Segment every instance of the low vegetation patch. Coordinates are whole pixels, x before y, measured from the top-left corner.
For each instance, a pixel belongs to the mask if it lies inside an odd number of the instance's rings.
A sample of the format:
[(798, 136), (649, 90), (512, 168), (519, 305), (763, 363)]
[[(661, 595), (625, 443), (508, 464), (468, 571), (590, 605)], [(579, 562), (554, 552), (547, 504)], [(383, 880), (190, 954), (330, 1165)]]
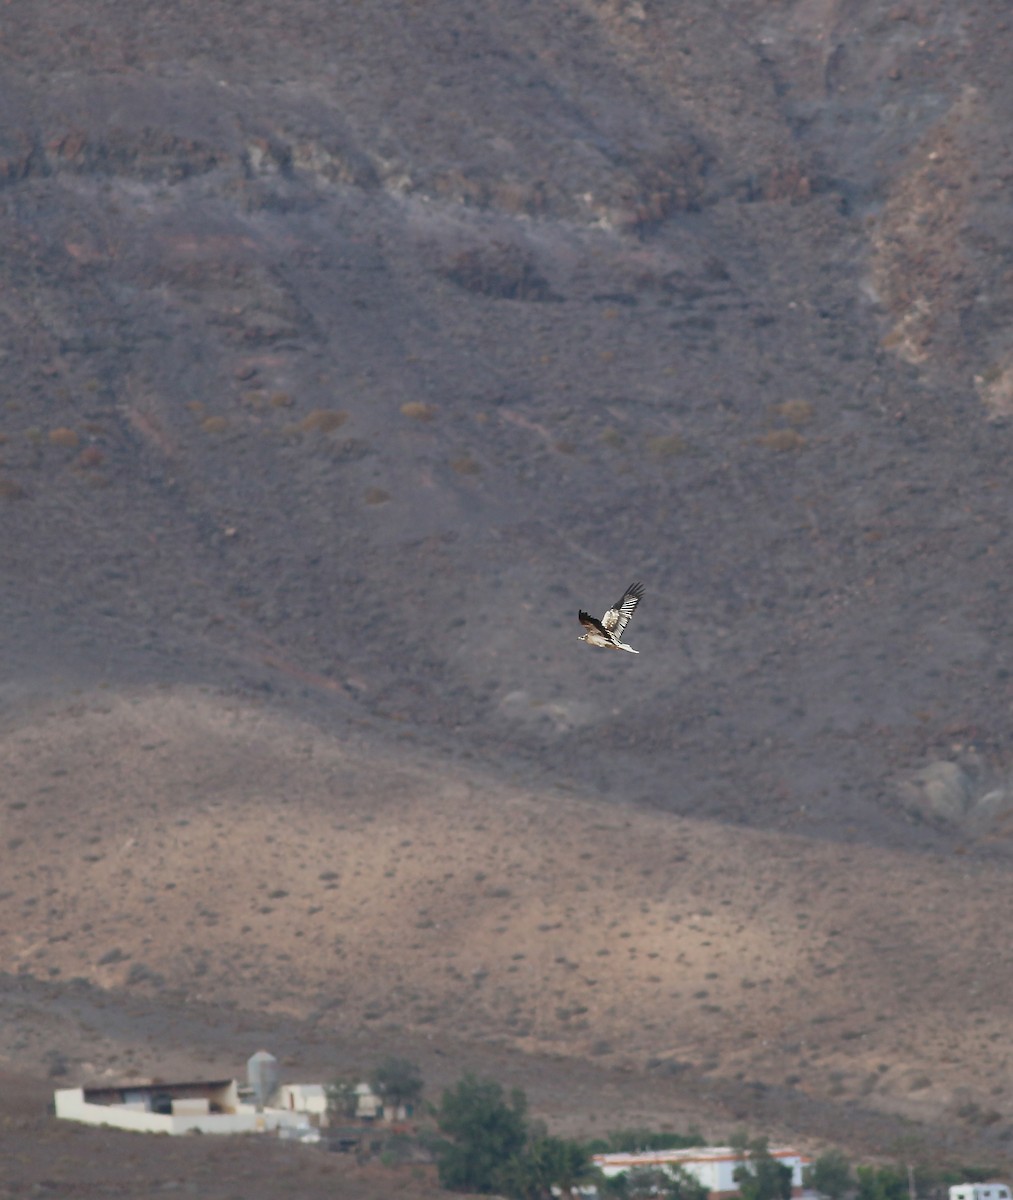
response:
[(789, 452), (801, 450), (807, 443), (805, 437), (793, 428), (780, 428), (759, 436), (758, 442), (763, 448), (779, 452)]

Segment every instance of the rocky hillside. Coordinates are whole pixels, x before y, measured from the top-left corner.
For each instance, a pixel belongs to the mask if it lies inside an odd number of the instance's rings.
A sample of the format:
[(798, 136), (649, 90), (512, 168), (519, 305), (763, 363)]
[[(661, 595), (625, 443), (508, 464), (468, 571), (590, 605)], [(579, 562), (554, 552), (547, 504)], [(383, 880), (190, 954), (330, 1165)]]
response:
[(743, 1121), (809, 1145), (836, 1144), (855, 1154), (907, 1154), (917, 1161), (1004, 1162), (1013, 1136), (1003, 1046), (1013, 965), (1008, 870), (954, 856), (851, 847), (590, 800), (561, 788), (537, 790), (504, 784), (475, 764), (455, 766), (415, 751), (377, 755), (368, 736), (326, 736), (315, 723), (282, 720), (269, 707), (203, 690), (164, 688), (111, 695), (93, 691), (0, 737), (8, 785), (21, 799), (7, 805), (2, 960), (10, 973), (0, 991), (1, 1058), (25, 1070), (42, 1066), (60, 1078), (157, 1074), (238, 1070), (250, 1045), (270, 1045), (298, 1080), (366, 1070), (393, 1047), (422, 1061), (431, 1096), (465, 1069), (488, 1071), (531, 1090), (537, 1113), (571, 1134), (662, 1122), (721, 1138)]
[[(334, 706), (559, 778), (668, 809), (767, 824), (799, 821), (818, 836), (907, 839), (905, 776), (936, 761), (962, 769), (961, 813), (1007, 785), (1009, 533), (1005, 231), (1009, 160), (1001, 141), (1011, 103), (1003, 6), (930, 3), (847, 5), (698, 3), (677, 6), (573, 2), (533, 15), (528, 5), (274, 4), (188, 7), (46, 4), (47, 21), (16, 5), (4, 39), (11, 85), (2, 164), (6, 400), (2, 417), (7, 627), (27, 671), (51, 654), (62, 670), (222, 678), (275, 687), (277, 667)], [(588, 658), (575, 643), (577, 605), (604, 608), (632, 576), (647, 581), (636, 661)]]
[[(81, 696), (106, 695), (123, 728), (102, 731), (94, 828), (73, 823), (74, 861), (88, 861), (88, 838), (120, 837), (124, 796), (109, 797), (119, 755), (161, 740), (128, 719), (130, 697), (217, 695), (316, 730), (322, 747), (355, 742), (373, 802), (396, 805), (398, 770), (445, 772), (432, 803), (454, 813), (459, 779), (474, 774), (478, 808), (515, 794), (566, 802), (636, 829), (633, 874), (604, 907), (662, 903), (635, 872), (689, 827), (718, 873), (724, 844), (736, 862), (772, 861), (766, 903), (727, 933), (733, 958), (797, 919), (791, 863), (812, 859), (813, 880), (903, 878), (898, 895), (959, 910), (930, 954), (914, 950), (859, 883), (849, 883), (821, 936), (854, 938), (848, 959), (869, 969), (861, 988), (824, 955), (770, 965), (761, 978), (819, 979), (819, 1007), (868, 1036), (877, 1060), (835, 1067), (846, 1090), (886, 1065), (918, 1076), (919, 1033), (905, 1050), (883, 1032), (912, 1011), (934, 1047), (961, 1013), (951, 990), (1005, 919), (996, 908), (1013, 836), (1010, 439), (1013, 434), (1010, 223), (1013, 18), (1000, 0), (684, 0), (558, 0), (182, 3), (14, 1), (0, 24), (5, 95), (0, 147), (0, 544), (4, 754), (44, 737), (46, 770), (61, 772), (60, 745)], [(159, 958), (34, 910), (18, 969), (47, 978), (37, 946), (61, 945), (59, 970), (119, 989), (138, 962), (188, 996), (226, 931), (240, 992), (257, 969), (243, 917), (209, 900)], [(592, 1004), (571, 997), (532, 1013), (507, 977), (463, 1019), (475, 1037), (564, 1037), (577, 1053), (626, 1035)], [(652, 1029), (682, 986), (644, 964), (673, 988), (612, 997), (645, 1035), (631, 1060), (689, 1058), (774, 1078), (772, 1064), (704, 1019), (685, 1033), (701, 1050)], [(79, 793), (61, 784), (41, 826), (19, 776), (5, 768), (0, 795), (30, 825), (9, 835), (39, 849), (8, 901), (36, 906), (63, 850), (52, 841)], [(151, 820), (128, 835), (153, 854), (182, 786), (195, 804), (218, 785), (214, 756), (192, 767), (187, 738), (166, 742), (184, 762), (152, 776)], [(578, 606), (602, 612), (634, 578), (648, 590), (627, 635), (639, 658), (579, 646)], [(251, 817), (242, 856), (269, 836), (285, 778), (271, 758), (253, 754), (272, 795)], [(958, 1041), (933, 1113), (947, 1112), (989, 1047)], [(230, 841), (210, 818), (190, 826), (184, 853), (229, 853)], [(578, 893), (553, 919), (590, 931), (599, 920)], [(736, 1013), (755, 976), (743, 966), (728, 995), (698, 1002)], [(90, 906), (84, 874), (61, 882), (60, 913)], [(145, 897), (127, 887), (117, 919), (145, 930)], [(991, 882), (979, 910), (960, 889), (980, 869)], [(322, 970), (285, 925), (304, 982)], [(370, 892), (370, 936), (396, 916)], [(491, 943), (469, 970), (508, 972)], [(437, 986), (418, 990), (417, 1015), (447, 1002)], [(1005, 995), (1008, 967), (997, 949), (991, 983)], [(466, 910), (476, 893), (458, 882), (451, 893)], [(376, 988), (354, 994), (367, 1022)], [(1007, 1103), (974, 1094), (981, 1112)]]

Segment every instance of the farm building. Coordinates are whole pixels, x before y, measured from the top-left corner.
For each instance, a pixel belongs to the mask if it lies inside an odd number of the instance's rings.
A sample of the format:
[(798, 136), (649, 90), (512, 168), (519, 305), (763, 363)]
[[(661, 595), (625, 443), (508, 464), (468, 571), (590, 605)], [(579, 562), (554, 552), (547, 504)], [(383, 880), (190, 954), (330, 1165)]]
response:
[[(593, 1156), (594, 1163), (608, 1178), (636, 1170), (681, 1168), (698, 1180), (710, 1192), (710, 1200), (722, 1200), (739, 1195), (739, 1188), (733, 1176), (736, 1168), (742, 1164), (742, 1156), (731, 1147), (700, 1147), (687, 1149), (598, 1154)], [(810, 1160), (793, 1149), (784, 1147), (770, 1149), (771, 1156), (792, 1170), (792, 1196), (801, 1197), (803, 1193), (803, 1170)]]
[(328, 1100), (326, 1088), (321, 1084), (293, 1084), (281, 1084), (279, 1091), (279, 1106), (289, 1111), (306, 1113), (319, 1118), (324, 1116), (328, 1109)]
[(236, 1080), (124, 1085), (60, 1089), (55, 1094), (56, 1117), (97, 1125), (106, 1125), (135, 1131), (180, 1134), (193, 1132), (212, 1133), (241, 1133), (310, 1128), (310, 1119), (304, 1112), (267, 1108), (240, 1102)]
[(354, 1087), (355, 1101), (355, 1117), (360, 1120), (384, 1120), (390, 1122), (407, 1120), (412, 1114), (412, 1105), (385, 1105), (383, 1098), (373, 1091), (370, 1083), (362, 1082)]
[(266, 1051), (259, 1051), (247, 1061), (247, 1084), (241, 1085), (235, 1079), (151, 1084), (136, 1083), (60, 1089), (55, 1094), (56, 1116), (95, 1125), (106, 1125), (139, 1131), (178, 1134), (194, 1132), (210, 1133), (285, 1132), (297, 1137), (311, 1129), (310, 1113), (318, 1114), (326, 1111), (326, 1098), (320, 1085), (282, 1085), (278, 1061)]
[[(277, 1132), (280, 1136), (305, 1141), (319, 1140), (321, 1128), (330, 1125), (329, 1089), (321, 1083), (283, 1083), (277, 1058), (262, 1049), (248, 1059), (246, 1083), (231, 1079), (167, 1083), (124, 1083), (60, 1089), (55, 1092), (55, 1113), (60, 1118), (139, 1131), (179, 1134), (191, 1132), (218, 1133)], [(346, 1115), (364, 1122), (405, 1120), (410, 1107), (386, 1105), (365, 1081), (352, 1088), (353, 1110)], [(362, 1135), (358, 1132), (353, 1140), (358, 1143)]]
[(999, 1181), (968, 1183), (949, 1186), (949, 1200), (1011, 1200), (1011, 1194), (1009, 1186)]

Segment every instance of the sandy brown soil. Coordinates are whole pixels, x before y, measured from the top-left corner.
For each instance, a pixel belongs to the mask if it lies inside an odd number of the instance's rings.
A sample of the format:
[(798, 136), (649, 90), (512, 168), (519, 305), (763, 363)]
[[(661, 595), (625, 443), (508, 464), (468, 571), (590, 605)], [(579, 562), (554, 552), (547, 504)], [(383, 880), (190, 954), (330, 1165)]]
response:
[[(92, 693), (5, 730), (1, 748), (13, 792), (3, 819), (8, 858), (2, 951), (25, 1020), (5, 1025), (3, 1054), (26, 1071), (59, 1070), (64, 1081), (213, 1070), (232, 1074), (264, 1042), (304, 1080), (363, 1071), (397, 1043), (426, 1063), (432, 1095), (466, 1069), (483, 1069), (525, 1087), (547, 1070), (559, 1079), (536, 1085), (533, 1106), (561, 1130), (587, 1133), (628, 1123), (712, 1124), (715, 1133), (752, 1118), (816, 1144), (829, 1137), (883, 1153), (902, 1136), (890, 1115), (950, 1131), (951, 1146), (1001, 1145), (1007, 1096), (1002, 1045), (1013, 960), (1004, 937), (1011, 905), (1003, 868), (964, 859), (855, 848), (606, 805), (560, 790), (538, 794), (432, 761), (374, 755), (367, 741), (343, 738), (208, 689)], [(601, 1073), (596, 1088), (574, 1086), (591, 1064)]]
[[(683, 0), (485, 0), (299, 0), (167, 5), (147, 0), (11, 0), (0, 23), (5, 108), (0, 140), (0, 983), (0, 1065), (25, 1077), (30, 1098), (54, 1082), (240, 1066), (265, 1044), (303, 1077), (362, 1071), (396, 1047), (418, 1058), (434, 1091), (472, 1065), (525, 1088), (552, 1127), (576, 1133), (632, 1120), (768, 1132), (867, 1153), (1002, 1165), (1013, 1159), (1013, 1083), (1005, 1046), (1013, 956), (1008, 875), (1013, 856), (1013, 421), (1010, 225), (1013, 24), (1005, 0)], [(578, 606), (601, 611), (633, 577), (648, 588), (629, 634), (640, 658), (593, 653), (576, 642)], [(16, 1183), (47, 1179), (49, 1136), (88, 1145), (32, 1109), (42, 1151)]]

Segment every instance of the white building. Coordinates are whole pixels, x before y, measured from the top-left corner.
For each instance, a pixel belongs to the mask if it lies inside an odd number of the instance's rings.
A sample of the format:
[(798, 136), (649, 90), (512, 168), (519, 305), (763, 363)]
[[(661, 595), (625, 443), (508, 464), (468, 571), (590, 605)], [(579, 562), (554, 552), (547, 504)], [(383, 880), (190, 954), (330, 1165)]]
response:
[[(710, 1192), (710, 1200), (722, 1200), (739, 1195), (739, 1187), (733, 1177), (735, 1169), (743, 1163), (743, 1157), (731, 1147), (700, 1147), (698, 1148), (599, 1154), (593, 1156), (593, 1161), (607, 1178), (640, 1169), (659, 1169), (669, 1171), (673, 1168), (681, 1168), (698, 1180)], [(792, 1196), (801, 1197), (803, 1192), (803, 1168), (810, 1164), (810, 1159), (790, 1148), (770, 1148), (771, 1156), (792, 1170)]]
[(1011, 1200), (1011, 1194), (1009, 1186), (1001, 1182), (994, 1181), (982, 1183), (967, 1183), (949, 1186), (949, 1200)]
[(353, 1088), (356, 1100), (354, 1116), (360, 1120), (384, 1120), (390, 1122), (407, 1120), (412, 1114), (412, 1105), (385, 1105), (383, 1098), (372, 1090), (369, 1082), (361, 1082)]
[(56, 1090), (55, 1109), (57, 1117), (95, 1125), (103, 1125), (143, 1132), (158, 1132), (176, 1135), (193, 1132), (228, 1134), (310, 1128), (310, 1119), (306, 1112), (274, 1108), (263, 1108), (240, 1102), (236, 1080), (220, 1080), (146, 1085), (133, 1084)]
[(287, 1111), (304, 1113), (317, 1117), (322, 1117), (327, 1113), (328, 1103), (327, 1091), (323, 1084), (282, 1084), (279, 1090), (279, 1106)]
[(368, 1082), (361, 1082), (354, 1087), (355, 1103), (354, 1117), (360, 1120), (371, 1120), (382, 1117), (383, 1109), (382, 1098), (373, 1092)]

